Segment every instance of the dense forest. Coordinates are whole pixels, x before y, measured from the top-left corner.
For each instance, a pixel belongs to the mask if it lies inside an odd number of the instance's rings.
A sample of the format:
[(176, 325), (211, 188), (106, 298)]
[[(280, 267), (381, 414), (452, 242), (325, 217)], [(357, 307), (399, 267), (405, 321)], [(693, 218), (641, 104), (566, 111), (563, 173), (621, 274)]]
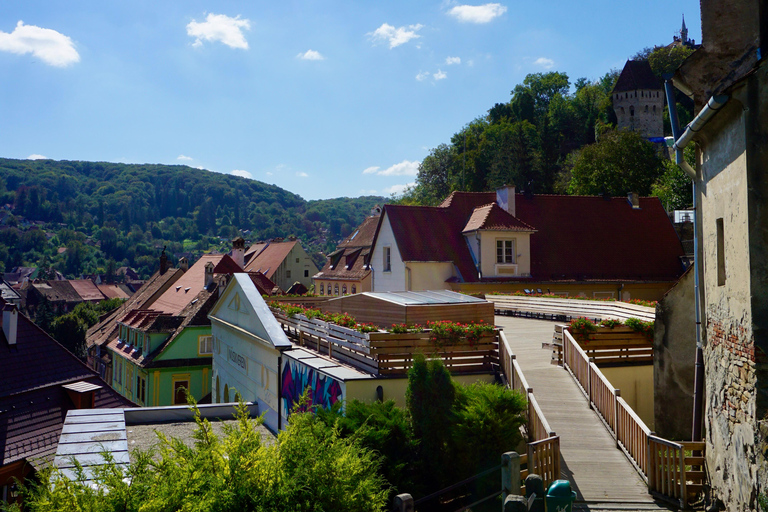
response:
[(369, 214), (372, 207), (385, 201), (381, 196), (308, 201), (279, 187), (244, 178), (176, 165), (134, 165), (102, 162), (0, 159), (0, 205), (5, 212), (0, 229), (0, 270), (7, 272), (16, 265), (55, 269), (70, 277), (94, 274), (112, 274), (117, 267), (130, 266), (145, 278), (156, 270), (161, 249), (176, 257), (187, 255), (195, 259), (201, 252), (210, 250), (229, 251), (231, 240), (241, 235), (251, 242), (278, 237), (297, 236), (320, 266), (328, 252)]
[[(506, 103), (497, 103), (484, 114), (468, 123), (447, 142), (434, 148), (421, 164), (415, 186), (408, 190), (400, 201), (415, 204), (437, 204), (453, 190), (477, 191), (492, 190), (504, 184), (513, 184), (520, 190), (532, 193), (595, 194), (624, 195), (630, 191), (660, 197), (668, 209), (681, 208), (690, 202), (690, 182), (678, 166), (671, 164), (659, 144), (654, 144), (633, 133), (616, 131), (616, 117), (612, 107), (611, 94), (621, 70), (611, 70), (597, 80), (579, 78), (572, 84), (567, 74), (556, 71), (529, 75), (511, 91), (511, 100)], [(646, 59), (661, 83), (662, 75), (674, 71), (694, 50), (684, 46), (660, 47), (642, 49), (631, 60)], [(693, 106), (690, 99), (679, 93), (677, 104), (680, 121), (683, 125), (691, 120)], [(665, 135), (672, 135), (666, 110), (664, 114)]]

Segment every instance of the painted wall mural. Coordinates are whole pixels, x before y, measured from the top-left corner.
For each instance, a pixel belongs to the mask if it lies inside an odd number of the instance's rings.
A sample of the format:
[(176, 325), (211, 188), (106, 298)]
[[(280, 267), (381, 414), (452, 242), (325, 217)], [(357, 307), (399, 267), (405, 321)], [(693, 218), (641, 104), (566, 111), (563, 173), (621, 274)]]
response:
[(309, 387), (309, 395), (310, 405), (318, 405), (324, 408), (329, 408), (335, 403), (343, 400), (343, 392), (340, 382), (305, 365), (290, 359), (286, 358), (282, 369), (282, 383), (283, 415), (287, 417), (293, 407), (299, 400), (304, 391)]

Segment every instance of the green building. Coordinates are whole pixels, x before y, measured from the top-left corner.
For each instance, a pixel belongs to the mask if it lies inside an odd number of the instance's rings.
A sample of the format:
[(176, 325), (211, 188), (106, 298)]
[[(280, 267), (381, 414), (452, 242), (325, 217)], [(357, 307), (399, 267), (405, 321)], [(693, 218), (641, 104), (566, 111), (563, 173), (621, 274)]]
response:
[(227, 255), (204, 255), (194, 265), (184, 272), (160, 294), (134, 308), (126, 308), (112, 319), (114, 336), (101, 346), (102, 357), (110, 363), (107, 382), (123, 396), (142, 406), (161, 406), (186, 404), (186, 390), (198, 401), (209, 401), (211, 389), (212, 346), (211, 325), (207, 315), (218, 299), (219, 287), (224, 287), (229, 277), (241, 268)]

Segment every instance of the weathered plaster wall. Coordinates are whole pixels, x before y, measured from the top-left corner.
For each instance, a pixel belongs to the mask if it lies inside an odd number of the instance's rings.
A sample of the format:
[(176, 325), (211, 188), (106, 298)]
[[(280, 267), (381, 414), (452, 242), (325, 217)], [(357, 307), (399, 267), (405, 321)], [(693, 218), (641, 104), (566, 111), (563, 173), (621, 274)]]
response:
[[(755, 507), (757, 472), (755, 434), (757, 429), (755, 353), (751, 299), (751, 278), (750, 273), (747, 163), (744, 110), (738, 94), (708, 126), (709, 138), (703, 149), (702, 174), (704, 184), (701, 191), (702, 231), (701, 250), (704, 269), (703, 287), (705, 295), (706, 343), (704, 349), (705, 377), (705, 418), (707, 449), (707, 465), (714, 492), (731, 511), (747, 510)], [(721, 262), (724, 258), (725, 281), (718, 280), (718, 244), (717, 219), (722, 219)]]
[(416, 291), (425, 290), (433, 290), (448, 289), (449, 285), (445, 281), (455, 275), (453, 262), (406, 262), (406, 290)]
[(531, 260), (530, 247), (530, 233), (509, 232), (494, 230), (481, 231), (481, 251), (482, 261), (481, 265), (483, 277), (492, 277), (497, 276), (508, 277), (512, 277), (512, 274), (501, 274), (497, 273), (497, 257), (496, 240), (503, 240), (514, 239), (516, 252), (515, 257), (515, 262), (517, 265), (517, 276), (523, 276), (530, 275)]
[(662, 437), (674, 440), (691, 440), (692, 424), (694, 369), (696, 351), (694, 297), (694, 275), (692, 266), (657, 305), (655, 326), (654, 349), (654, 415), (655, 431)]
[(614, 387), (620, 390), (620, 395), (625, 401), (638, 415), (651, 430), (655, 430), (654, 421), (654, 396), (651, 390), (653, 383), (653, 365), (643, 365), (641, 366), (609, 367), (600, 369), (603, 374)]

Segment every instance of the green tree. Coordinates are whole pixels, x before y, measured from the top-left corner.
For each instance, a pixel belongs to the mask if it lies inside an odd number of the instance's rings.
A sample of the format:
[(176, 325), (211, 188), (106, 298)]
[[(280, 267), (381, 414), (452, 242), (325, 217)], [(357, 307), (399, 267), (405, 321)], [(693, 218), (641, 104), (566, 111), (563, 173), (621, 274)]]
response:
[(665, 167), (656, 146), (641, 137), (638, 133), (624, 130), (616, 130), (605, 134), (597, 143), (585, 146), (571, 156), (571, 178), (568, 188), (569, 194), (588, 195), (597, 195), (605, 193), (615, 196), (621, 196), (633, 191), (644, 196), (651, 194), (651, 186), (661, 175)]
[(451, 473), (451, 455), (454, 451), (450, 425), (454, 422), (454, 404), (456, 396), (456, 389), (448, 371), (439, 359), (426, 359), (423, 354), (417, 354), (414, 358), (413, 365), (408, 372), (408, 386), (406, 392), (406, 401), (415, 438), (419, 440), (420, 458), (426, 488), (431, 491), (437, 490), (451, 483), (448, 478)]
[[(105, 465), (92, 468), (94, 485), (87, 483), (83, 468), (75, 468), (80, 476), (72, 481), (55, 469), (44, 470), (40, 476), (40, 484), (28, 483), (21, 489), (25, 500), (24, 510), (35, 512), (68, 512), (79, 509), (97, 512), (217, 511), (226, 512), (291, 510), (300, 512), (321, 511), (355, 512), (384, 510), (387, 493), (382, 479), (377, 473), (376, 456), (353, 439), (340, 437), (338, 431), (317, 420), (311, 413), (293, 413), (286, 430), (279, 433), (274, 445), (262, 445), (259, 431), (255, 427), (258, 421), (249, 419), (246, 406), (240, 403), (237, 425), (228, 429), (223, 440), (215, 435), (209, 422), (201, 418), (198, 409), (194, 407), (196, 423), (193, 446), (187, 446), (180, 440), (158, 434), (159, 444), (153, 452), (133, 452), (133, 462), (125, 468), (108, 459)], [(20, 510), (18, 506), (12, 505), (9, 510)]]

